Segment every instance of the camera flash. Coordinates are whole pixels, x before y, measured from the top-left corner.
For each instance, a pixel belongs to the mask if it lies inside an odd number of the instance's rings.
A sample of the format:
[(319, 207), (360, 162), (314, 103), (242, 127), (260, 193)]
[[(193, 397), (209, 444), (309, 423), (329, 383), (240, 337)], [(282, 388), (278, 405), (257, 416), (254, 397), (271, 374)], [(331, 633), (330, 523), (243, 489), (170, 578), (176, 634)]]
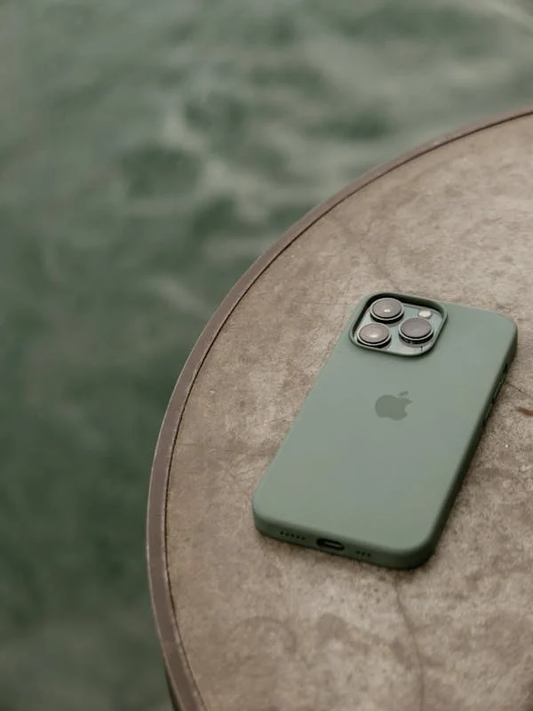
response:
[(425, 308), (418, 311), (418, 317), (426, 319), (430, 319), (433, 314), (433, 312), (429, 309)]

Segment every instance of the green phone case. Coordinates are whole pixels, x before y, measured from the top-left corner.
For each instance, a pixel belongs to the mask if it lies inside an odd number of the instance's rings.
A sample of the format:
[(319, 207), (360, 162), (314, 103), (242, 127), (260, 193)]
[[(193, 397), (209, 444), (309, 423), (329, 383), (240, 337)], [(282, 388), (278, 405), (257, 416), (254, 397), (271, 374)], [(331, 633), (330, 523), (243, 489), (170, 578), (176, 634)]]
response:
[[(315, 382), (296, 419), (254, 494), (253, 509), (255, 524), (261, 532), (274, 538), (390, 567), (409, 568), (422, 564), (433, 552), (508, 367), (516, 349), (517, 329), (513, 320), (493, 312), (399, 294), (370, 295), (360, 303)], [(352, 339), (353, 328), (372, 301), (385, 295), (438, 308), (446, 318), (434, 347), (423, 355), (412, 357), (393, 355), (356, 345)], [(378, 399), (387, 406), (394, 418), (379, 416)]]

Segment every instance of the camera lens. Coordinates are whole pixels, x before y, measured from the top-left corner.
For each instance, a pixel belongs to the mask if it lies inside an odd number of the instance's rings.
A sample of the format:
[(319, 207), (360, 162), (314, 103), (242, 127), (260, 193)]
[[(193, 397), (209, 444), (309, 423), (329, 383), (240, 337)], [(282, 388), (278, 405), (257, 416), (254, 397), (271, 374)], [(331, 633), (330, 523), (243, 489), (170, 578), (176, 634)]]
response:
[(357, 338), (361, 344), (378, 347), (382, 347), (388, 344), (391, 338), (390, 332), (386, 326), (378, 323), (371, 323), (362, 327), (357, 334)]
[(405, 320), (400, 326), (399, 329), (400, 334), (404, 341), (414, 344), (422, 343), (430, 339), (433, 333), (433, 329), (429, 321), (423, 318), (416, 317)]
[(392, 298), (381, 298), (374, 302), (371, 307), (370, 312), (373, 318), (378, 321), (387, 322), (392, 322), (397, 320), (403, 315), (403, 305), (399, 300)]

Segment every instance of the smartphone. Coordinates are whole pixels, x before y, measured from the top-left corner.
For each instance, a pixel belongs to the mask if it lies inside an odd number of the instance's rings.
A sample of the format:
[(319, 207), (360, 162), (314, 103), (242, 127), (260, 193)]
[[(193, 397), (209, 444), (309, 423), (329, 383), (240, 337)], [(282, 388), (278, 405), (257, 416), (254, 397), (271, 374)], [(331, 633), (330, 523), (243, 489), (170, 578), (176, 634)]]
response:
[(316, 380), (290, 430), (253, 494), (253, 513), (257, 530), (272, 538), (392, 568), (415, 568), (432, 555), (516, 349), (517, 327), (513, 320), (495, 312), (403, 294), (379, 293), (362, 299)]

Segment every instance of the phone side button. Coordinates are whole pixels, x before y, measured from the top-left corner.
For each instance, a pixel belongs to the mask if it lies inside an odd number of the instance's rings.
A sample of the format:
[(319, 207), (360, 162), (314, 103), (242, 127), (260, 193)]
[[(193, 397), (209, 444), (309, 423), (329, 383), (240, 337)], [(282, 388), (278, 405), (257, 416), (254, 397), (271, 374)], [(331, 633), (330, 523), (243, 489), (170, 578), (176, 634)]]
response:
[(483, 425), (485, 425), (489, 417), (493, 407), (494, 401), (492, 400), (489, 404), (485, 413), (483, 420)]
[(502, 376), (502, 377), (499, 382), (493, 395), (492, 399), (493, 403), (497, 398), (499, 394), (504, 382), (505, 376)]

